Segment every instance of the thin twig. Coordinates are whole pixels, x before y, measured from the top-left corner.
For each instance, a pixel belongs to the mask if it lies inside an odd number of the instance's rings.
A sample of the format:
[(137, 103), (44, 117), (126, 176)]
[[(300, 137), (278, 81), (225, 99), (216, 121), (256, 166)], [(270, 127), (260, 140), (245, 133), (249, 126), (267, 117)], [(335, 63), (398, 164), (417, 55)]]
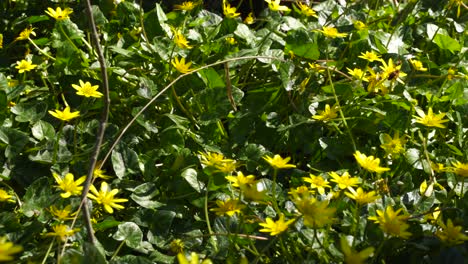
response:
[(94, 174), (94, 172), (104, 136), (106, 126), (108, 119), (110, 103), (109, 92), (109, 88), (106, 63), (100, 43), (96, 26), (92, 12), (90, 0), (86, 0), (87, 14), (89, 19), (93, 42), (98, 55), (98, 59), (101, 71), (104, 95), (104, 107), (99, 124), (99, 129), (95, 144), (95, 148), (91, 157), (88, 173), (83, 189), (81, 198), (82, 200), (81, 204), (83, 207), (83, 217), (87, 229), (88, 239), (90, 243), (95, 244), (95, 239), (92, 226), (90, 214), (87, 202), (87, 197)]
[(229, 69), (228, 63), (224, 63), (225, 75), (226, 83), (227, 95), (232, 107), (234, 111), (237, 111), (237, 107), (236, 106), (235, 101), (232, 94), (232, 86), (230, 78)]

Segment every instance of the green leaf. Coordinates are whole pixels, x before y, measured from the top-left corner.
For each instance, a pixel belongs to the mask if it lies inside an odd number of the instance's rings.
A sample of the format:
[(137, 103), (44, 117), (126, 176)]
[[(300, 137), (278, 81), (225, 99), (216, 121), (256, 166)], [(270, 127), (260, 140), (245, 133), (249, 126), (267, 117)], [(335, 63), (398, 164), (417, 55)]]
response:
[(36, 123), (35, 123), (31, 130), (32, 130), (32, 134), (36, 139), (40, 140), (47, 139), (45, 140), (50, 140), (54, 139), (55, 135), (55, 131), (53, 126), (49, 123), (45, 121), (41, 120), (40, 120)]
[(205, 185), (203, 182), (199, 181), (198, 180), (197, 175), (197, 171), (191, 168), (184, 170), (181, 175), (193, 189), (200, 193), (205, 189)]
[(130, 196), (132, 200), (134, 200), (136, 203), (145, 208), (155, 209), (160, 207), (165, 205), (161, 203), (154, 200), (153, 199), (160, 194), (155, 183), (143, 183), (135, 188)]
[(461, 46), (458, 41), (446, 35), (438, 34), (437, 33), (433, 40), (433, 42), (439, 46), (439, 48), (449, 50), (452, 54), (461, 50)]
[(131, 248), (138, 249), (141, 243), (143, 238), (143, 234), (141, 230), (138, 225), (132, 222), (124, 222), (118, 226), (118, 230), (117, 231), (113, 236), (114, 239), (118, 241), (125, 241), (126, 245)]
[(16, 104), (15, 106), (11, 108), (11, 112), (15, 114), (16, 116), (15, 120), (19, 122), (27, 122), (34, 123), (38, 121), (45, 116), (46, 112), (47, 112), (48, 106), (45, 102), (37, 101), (33, 102), (28, 102)]
[(23, 149), (26, 144), (28, 143), (29, 139), (28, 135), (25, 133), (17, 130), (13, 128), (4, 127), (0, 127), (0, 139), (3, 143), (7, 144), (7, 146), (5, 150), (5, 156), (8, 158), (13, 158), (19, 154)]
[(208, 68), (198, 72), (198, 73), (200, 77), (208, 88), (213, 89), (211, 88), (221, 87), (225, 87), (225, 85), (224, 81), (216, 71), (212, 68)]
[(98, 247), (88, 242), (84, 242), (83, 248), (84, 252), (83, 262), (81, 263), (89, 263), (102, 264), (106, 264), (107, 262), (104, 255), (101, 252)]
[(320, 57), (320, 53), (318, 47), (316, 34), (309, 32), (299, 29), (301, 30), (296, 30), (289, 33), (287, 37), (285, 38), (286, 42), (285, 50), (288, 52), (291, 51), (295, 56), (302, 57), (307, 59), (316, 60)]
[(26, 193), (23, 198), (23, 205), (21, 208), (23, 214), (28, 217), (40, 216), (46, 213), (46, 209), (55, 201), (51, 198), (54, 197), (53, 193), (50, 187), (51, 185), (46, 177), (43, 177), (33, 182), (26, 190)]
[(243, 24), (238, 24), (238, 25), (235, 31), (234, 32), (235, 35), (246, 41), (248, 45), (252, 45), (256, 39), (256, 38), (254, 34), (247, 25)]

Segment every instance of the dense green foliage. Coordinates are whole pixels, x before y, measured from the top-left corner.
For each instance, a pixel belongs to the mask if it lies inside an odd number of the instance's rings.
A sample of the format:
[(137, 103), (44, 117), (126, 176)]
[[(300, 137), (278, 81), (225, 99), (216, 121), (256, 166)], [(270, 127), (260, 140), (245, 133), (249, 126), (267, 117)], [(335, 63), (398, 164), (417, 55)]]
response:
[(223, 1), (223, 13), (207, 10), (200, 2), (185, 2), (173, 6), (145, 1), (94, 1), (92, 8), (109, 76), (110, 111), (88, 201), (95, 242), (88, 237), (80, 199), (92, 158), (106, 96), (98, 56), (92, 39), (85, 1), (0, 1), (0, 164), (0, 261), (19, 263), (198, 263), (197, 259), (221, 263), (462, 263), (468, 256), (465, 231), (468, 205), (468, 154), (467, 1), (388, 0), (325, 1), (307, 6), (303, 0), (287, 7), (278, 0), (265, 1), (266, 8), (253, 14), (240, 14), (232, 2)]

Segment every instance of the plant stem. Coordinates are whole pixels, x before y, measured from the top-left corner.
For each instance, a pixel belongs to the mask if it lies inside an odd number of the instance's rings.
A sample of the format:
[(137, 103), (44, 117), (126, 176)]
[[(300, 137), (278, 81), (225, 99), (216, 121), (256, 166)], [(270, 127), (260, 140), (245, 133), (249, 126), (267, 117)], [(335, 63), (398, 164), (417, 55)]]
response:
[(208, 180), (208, 183), (206, 187), (205, 197), (204, 206), (204, 212), (207, 225), (207, 228), (210, 235), (210, 240), (212, 241), (214, 248), (217, 253), (218, 250), (216, 240), (216, 239), (212, 230), (210, 221), (209, 217), (208, 206), (208, 191), (209, 193), (208, 187), (210, 184), (210, 180)]
[(112, 256), (110, 260), (111, 261), (116, 257), (125, 243), (126, 240), (124, 240), (126, 239), (122, 240), (118, 247)]
[(276, 187), (277, 175), (278, 169), (274, 169), (274, 172), (272, 186), (272, 195), (273, 201), (272, 199), (274, 209), (279, 216), (281, 213), (281, 212), (279, 208), (277, 203), (276, 192)]
[(45, 264), (49, 254), (50, 254), (53, 244), (55, 240), (56, 239), (53, 239), (46, 253), (42, 262), (41, 263), (41, 264)]

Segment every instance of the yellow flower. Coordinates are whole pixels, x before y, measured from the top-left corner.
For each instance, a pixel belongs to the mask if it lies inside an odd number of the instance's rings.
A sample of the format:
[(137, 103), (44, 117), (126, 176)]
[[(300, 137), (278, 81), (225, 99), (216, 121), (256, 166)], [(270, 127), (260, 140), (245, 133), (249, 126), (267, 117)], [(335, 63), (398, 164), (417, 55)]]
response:
[(127, 202), (128, 200), (129, 199), (117, 198), (113, 197), (120, 191), (117, 189), (113, 189), (111, 190), (109, 186), (106, 182), (102, 182), (101, 185), (99, 192), (97, 190), (93, 184), (90, 188), (90, 192), (92, 193), (88, 193), (88, 198), (95, 200), (98, 204), (102, 204), (104, 207), (105, 211), (106, 211), (111, 214), (113, 213), (113, 208), (118, 209), (122, 209), (125, 207), (117, 203)]
[(231, 159), (225, 159), (223, 154), (214, 152), (204, 152), (206, 153), (199, 152), (200, 156), (200, 159), (202, 164), (207, 167), (211, 167), (215, 168), (218, 167), (224, 163), (230, 163), (235, 161)]
[(46, 10), (45, 13), (46, 13), (58, 21), (64, 20), (69, 18), (69, 16), (73, 11), (72, 9), (68, 8), (68, 7), (63, 10), (59, 7), (55, 8), (57, 9), (55, 10), (49, 7), (47, 12)]
[(179, 5), (174, 5), (174, 9), (177, 10), (190, 11), (194, 9), (198, 4), (191, 1), (188, 1), (184, 2)]
[(323, 33), (326, 37), (335, 38), (339, 37), (339, 38), (348, 36), (347, 35), (347, 33), (339, 33), (337, 29), (333, 27), (328, 27), (326, 26), (322, 27), (322, 30), (318, 30), (318, 31)]
[(8, 194), (8, 192), (3, 189), (0, 188), (0, 202), (10, 202), (14, 203), (16, 201), (12, 199), (13, 197), (13, 195)]
[(431, 162), (431, 167), (435, 172), (439, 173), (447, 171), (447, 169), (444, 164), (440, 163), (437, 163)]
[(173, 240), (172, 240), (169, 246), (171, 252), (174, 253), (182, 253), (185, 245), (183, 241), (180, 239), (175, 239)]
[(344, 257), (344, 262), (347, 264), (364, 264), (366, 263), (366, 259), (373, 255), (374, 249), (373, 247), (369, 247), (359, 252), (358, 252), (351, 247), (348, 243), (347, 239), (343, 236), (341, 236), (340, 239), (340, 243), (341, 247)]
[(246, 18), (244, 19), (244, 23), (250, 25), (254, 23), (255, 23), (255, 18), (253, 12), (250, 12)]
[(357, 56), (370, 62), (377, 61), (381, 61), (380, 55), (377, 54), (372, 51), (366, 51), (365, 53), (361, 53), (361, 56)]
[(71, 173), (67, 173), (63, 179), (57, 174), (56, 173), (52, 173), (54, 178), (58, 185), (57, 187), (65, 192), (60, 194), (62, 198), (67, 198), (73, 195), (81, 195), (82, 189), (83, 191), (83, 186), (79, 186), (85, 181), (86, 177), (86, 176), (81, 177), (75, 181), (74, 179), (74, 175)]
[(441, 113), (434, 115), (432, 108), (433, 107), (429, 107), (427, 116), (424, 112), (424, 111), (419, 108), (416, 108), (415, 110), (419, 116), (412, 115), (415, 119), (415, 123), (419, 123), (425, 126), (432, 127), (445, 128), (445, 126), (441, 124), (450, 121), (447, 119), (442, 119), (445, 117), (445, 113)]
[(97, 166), (94, 170), (93, 175), (95, 178), (108, 179), (112, 177), (108, 175), (105, 175), (105, 171), (97, 168)]
[(309, 174), (309, 177), (303, 177), (302, 179), (306, 182), (307, 182), (311, 184), (310, 187), (312, 189), (317, 189), (318, 191), (321, 195), (325, 194), (325, 187), (326, 187), (330, 188), (329, 182), (327, 180), (320, 176), (316, 176), (312, 174)]
[(308, 63), (309, 67), (314, 71), (320, 73), (321, 73), (325, 72), (325, 68), (319, 64), (315, 63)]
[(3, 34), (0, 33), (0, 49), (3, 48)]
[(284, 220), (284, 216), (282, 213), (279, 218), (278, 221), (273, 221), (271, 218), (267, 217), (265, 223), (260, 223), (259, 225), (265, 228), (258, 230), (261, 232), (270, 233), (271, 236), (275, 236), (287, 230), (289, 225), (295, 221), (295, 219), (292, 219), (285, 222)]
[(250, 175), (244, 176), (242, 172), (237, 172), (237, 176), (226, 176), (225, 178), (230, 182), (231, 182), (233, 187), (243, 187), (241, 186), (253, 184), (255, 183), (255, 177), (254, 175)]
[(418, 60), (413, 60), (411, 59), (409, 60), (411, 64), (414, 68), (415, 70), (420, 71), (427, 71), (427, 68), (424, 68), (422, 62)]
[(402, 211), (402, 207), (396, 211), (393, 210), (392, 206), (388, 205), (385, 211), (380, 210), (376, 210), (377, 216), (372, 216), (368, 218), (368, 219), (373, 221), (378, 224), (382, 231), (388, 235), (396, 237), (400, 237), (404, 239), (408, 239), (412, 234), (406, 230), (410, 227), (406, 222), (408, 216), (404, 215), (398, 215)]
[(36, 34), (33, 30), (35, 29), (33, 27), (29, 27), (25, 29), (19, 34), (19, 36), (15, 39), (18, 40), (24, 40), (29, 39), (30, 35), (36, 36)]
[(223, 11), (224, 15), (228, 18), (235, 18), (241, 15), (239, 14), (241, 13), (236, 13), (237, 10), (236, 7), (231, 7), (231, 5), (226, 1), (228, 0), (223, 0)]
[(392, 137), (388, 134), (384, 133), (381, 137), (381, 139), (382, 145), (379, 146), (383, 149), (384, 149), (387, 154), (387, 155), (396, 156), (404, 152), (404, 144), (406, 143), (406, 139), (404, 137), (400, 138), (399, 135), (399, 131), (396, 131), (393, 137), (393, 140)]
[(240, 188), (245, 198), (253, 201), (257, 201), (257, 202), (265, 200), (266, 196), (266, 190), (264, 189), (259, 190), (259, 185), (262, 183), (255, 182), (254, 184), (248, 185), (242, 185)]
[(283, 159), (280, 155), (276, 154), (273, 158), (267, 155), (262, 158), (267, 161), (274, 169), (283, 169), (294, 168), (297, 166), (293, 164), (288, 164), (288, 163), (291, 158), (289, 157), (287, 157)]
[(230, 37), (226, 37), (225, 40), (227, 44), (232, 45), (236, 44), (237, 43), (235, 39), (236, 38)]
[(331, 108), (329, 104), (327, 104), (326, 103), (325, 108), (322, 112), (322, 110), (318, 111), (318, 115), (313, 115), (312, 118), (315, 119), (323, 121), (327, 121), (338, 117), (337, 112), (340, 109), (336, 105), (332, 107)]
[(72, 219), (74, 217), (71, 217), (72, 213), (71, 212), (71, 205), (67, 205), (66, 207), (62, 209), (58, 209), (55, 205), (52, 205), (49, 210), (50, 212), (54, 217), (55, 218), (61, 221)]
[(441, 220), (437, 222), (439, 223), (438, 224), (441, 228), (441, 230), (437, 230), (435, 234), (437, 237), (445, 243), (451, 246), (454, 245), (461, 244), (468, 240), (468, 236), (462, 233), (462, 226), (454, 226), (451, 219), (447, 219), (447, 224), (444, 224)]
[(348, 188), (350, 192), (345, 192), (345, 196), (346, 195), (357, 202), (357, 203), (361, 205), (370, 203), (378, 199), (379, 197), (374, 190), (366, 193), (366, 191), (365, 193), (361, 187), (360, 187), (356, 190), (355, 190), (351, 187), (349, 188)]
[(354, 69), (347, 68), (349, 74), (353, 77), (358, 80), (366, 81), (366, 82), (370, 81), (365, 77), (365, 72), (358, 68), (354, 68)]
[(236, 213), (241, 214), (241, 210), (245, 207), (239, 200), (235, 200), (229, 199), (225, 201), (217, 200), (216, 203), (219, 207), (217, 208), (210, 209), (210, 211), (214, 211), (218, 216), (227, 215), (231, 217)]
[(380, 174), (380, 173), (391, 170), (389, 169), (391, 168), (380, 167), (380, 159), (378, 158), (374, 158), (374, 156), (367, 156), (363, 154), (358, 151), (357, 150), (354, 154), (355, 159), (356, 159), (360, 166), (369, 171), (370, 172), (375, 172)]
[(15, 258), (11, 255), (13, 255), (22, 251), (23, 250), (22, 246), (17, 245), (13, 245), (15, 244), (11, 242), (8, 242), (6, 237), (0, 237), (0, 262), (7, 261), (11, 261)]
[[(179, 264), (199, 264), (199, 257), (197, 253), (193, 252), (192, 251), (190, 261), (188, 260), (183, 252), (177, 254), (177, 257)], [(212, 264), (212, 262), (210, 259), (206, 259), (202, 261), (201, 264)]]
[(329, 175), (334, 179), (331, 179), (331, 182), (333, 182), (337, 183), (339, 188), (341, 189), (345, 189), (350, 187), (354, 187), (358, 185), (360, 181), (360, 178), (356, 177), (351, 177), (349, 173), (348, 172), (344, 172), (341, 176), (339, 175), (335, 172), (330, 172)]
[(96, 90), (100, 87), (97, 85), (92, 86), (90, 82), (84, 82), (81, 80), (79, 80), (80, 85), (72, 84), (72, 87), (78, 92), (75, 94), (87, 97), (92, 97), (99, 98), (103, 96), (104, 95)]
[(308, 197), (308, 196), (313, 194), (314, 192), (314, 191), (309, 189), (307, 186), (303, 185), (293, 189), (295, 188), (291, 188), (291, 190), (287, 193), (289, 194), (295, 199), (304, 197)]
[(236, 161), (232, 161), (230, 162), (225, 162), (221, 164), (216, 167), (216, 171), (218, 171), (227, 174), (231, 174), (236, 170), (239, 165)]
[(468, 177), (468, 164), (466, 163), (462, 163), (458, 161), (452, 163), (453, 167), (449, 170), (452, 171), (456, 174), (463, 177)]
[(175, 69), (181, 73), (186, 74), (184, 73), (188, 73), (194, 70), (190, 68), (192, 62), (185, 62), (185, 58), (181, 58), (180, 61), (176, 56), (171, 62)]
[(266, 3), (268, 3), (268, 6), (271, 11), (283, 11), (287, 12), (291, 10), (286, 6), (281, 6), (280, 4), (281, 0), (265, 0)]
[(18, 69), (18, 72), (21, 73), (26, 72), (24, 71), (29, 71), (37, 67), (38, 66), (34, 64), (33, 65), (31, 61), (27, 60), (20, 60), (22, 61), (17, 61), (17, 66), (14, 68)]
[(384, 60), (381, 60), (381, 61), (383, 65), (379, 67), (383, 70), (382, 77), (384, 79), (392, 80), (397, 79), (397, 81), (402, 82), (399, 77), (403, 77), (407, 75), (406, 73), (400, 71), (401, 67), (401, 65), (396, 65), (394, 64), (392, 59), (390, 58), (387, 64)]
[(300, 13), (306, 16), (318, 17), (315, 11), (307, 5), (301, 2), (297, 2), (296, 5), (297, 7), (300, 11)]
[(71, 112), (69, 105), (68, 107), (67, 105), (63, 111), (55, 110), (55, 112), (53, 111), (48, 111), (48, 113), (57, 118), (63, 121), (68, 121), (75, 118), (80, 116), (80, 112), (79, 111)]
[(366, 29), (367, 27), (367, 25), (363, 22), (358, 20), (353, 22), (354, 27), (358, 30)]
[(313, 228), (321, 228), (334, 222), (334, 218), (333, 217), (336, 211), (336, 208), (328, 208), (328, 201), (319, 201), (313, 197), (301, 196), (303, 197), (297, 197), (294, 199), (294, 203), (299, 211), (302, 215), (304, 220), (304, 225)]
[(46, 236), (55, 236), (63, 242), (65, 242), (67, 238), (67, 237), (71, 236), (75, 233), (81, 229), (72, 229), (68, 226), (63, 224), (59, 224), (52, 227), (52, 228), (54, 232), (52, 232), (46, 233)]
[(190, 46), (188, 41), (182, 33), (178, 30), (174, 30), (174, 42), (179, 48), (184, 49), (190, 49), (193, 47), (191, 46)]

